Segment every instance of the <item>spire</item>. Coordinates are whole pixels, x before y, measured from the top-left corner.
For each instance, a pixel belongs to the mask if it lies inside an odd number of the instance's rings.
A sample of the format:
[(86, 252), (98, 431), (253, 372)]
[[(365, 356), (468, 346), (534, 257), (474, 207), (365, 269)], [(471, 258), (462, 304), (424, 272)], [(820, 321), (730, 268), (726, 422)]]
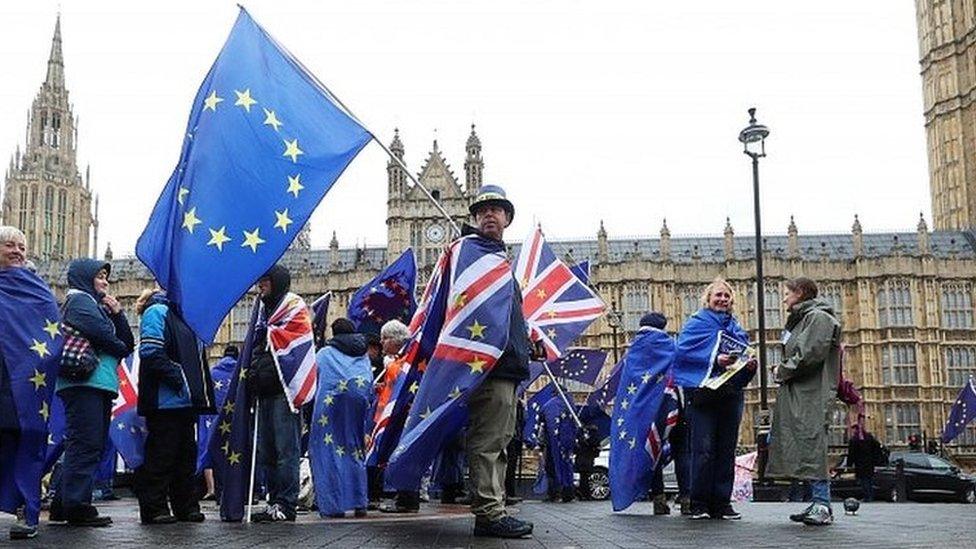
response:
[(660, 232), (660, 243), (659, 241), (660, 255), (663, 260), (668, 260), (670, 256), (670, 238), (671, 234), (667, 226), (665, 217), (662, 222), (662, 226)]
[(735, 255), (734, 250), (734, 231), (731, 225), (729, 216), (726, 219), (726, 225), (724, 231), (724, 247), (725, 259), (728, 261), (733, 260)]
[(113, 257), (113, 253), (111, 247), (111, 243), (109, 242), (108, 241), (107, 246), (104, 255), (104, 260), (107, 261), (112, 261)]
[(788, 235), (788, 256), (791, 258), (796, 258), (800, 256), (800, 251), (798, 241), (798, 230), (793, 217), (791, 214), (787, 233)]
[(390, 151), (398, 158), (402, 161), (404, 153), (404, 146), (400, 138), (398, 128), (395, 128), (394, 132), (394, 136), (393, 140), (390, 145)]
[(466, 142), (466, 157), (464, 166), (466, 178), (465, 183), (465, 190), (468, 196), (474, 196), (483, 184), (483, 169), (484, 165), (481, 154), (481, 143), (475, 131), (475, 124), (471, 124), (471, 133)]
[(401, 162), (397, 163), (392, 157), (388, 162), (387, 166), (388, 180), (388, 200), (399, 198), (404, 195), (406, 188), (406, 181), (407, 177), (405, 171), (400, 167), (400, 163), (404, 163), (404, 146), (400, 138), (398, 128), (394, 129), (394, 137), (390, 145), (390, 152)]
[(929, 237), (928, 228), (924, 218), (924, 214), (920, 211), (920, 218), (917, 226), (918, 236), (918, 250), (921, 255), (928, 255), (930, 252)]
[(64, 89), (64, 68), (62, 50), (62, 45), (60, 21), (60, 12), (57, 17), (48, 64), (47, 74), (45, 84), (56, 89)]
[(609, 257), (607, 235), (604, 225), (603, 220), (601, 220), (598, 232), (598, 260), (601, 264), (609, 262)]
[(928, 231), (927, 225), (925, 220), (924, 217), (924, 213), (920, 211), (919, 223), (918, 221), (917, 229), (919, 233), (926, 232)]
[(329, 247), (330, 249), (330, 266), (334, 268), (338, 265), (339, 261), (339, 246), (335, 230), (333, 231), (332, 236)]
[(858, 235), (863, 233), (862, 228), (857, 214), (855, 214), (854, 218), (854, 222), (852, 226), (852, 233)]
[(852, 227), (853, 250), (855, 258), (863, 256), (864, 249), (863, 246), (863, 231), (857, 214), (855, 214), (854, 223)]

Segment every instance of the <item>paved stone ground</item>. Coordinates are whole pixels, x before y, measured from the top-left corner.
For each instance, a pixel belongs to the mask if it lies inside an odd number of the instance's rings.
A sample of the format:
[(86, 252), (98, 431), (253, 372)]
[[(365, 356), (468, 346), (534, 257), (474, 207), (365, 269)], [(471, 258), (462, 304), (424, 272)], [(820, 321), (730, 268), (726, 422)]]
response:
[[(580, 548), (711, 547), (836, 547), (869, 548), (920, 547), (930, 548), (976, 547), (976, 505), (950, 504), (864, 504), (856, 517), (838, 514), (836, 524), (821, 529), (789, 523), (787, 515), (798, 508), (798, 504), (770, 503), (739, 504), (738, 509), (745, 515), (741, 521), (690, 521), (677, 515), (656, 517), (650, 515), (650, 504), (640, 502), (624, 513), (611, 514), (609, 502), (592, 502), (565, 504), (530, 502), (520, 505), (519, 516), (535, 522), (535, 536), (528, 540), (497, 540), (471, 537), (473, 519), (462, 506), (425, 505), (419, 515), (395, 516), (372, 513), (365, 519), (320, 519), (315, 515), (302, 515), (296, 524), (241, 525), (218, 522), (215, 507), (204, 508), (209, 520), (205, 523), (143, 527), (138, 522), (135, 501), (128, 499), (100, 506), (102, 513), (114, 517), (114, 527), (99, 529), (78, 529), (46, 523), (43, 513), (40, 536), (31, 542), (16, 542), (17, 547), (103, 548), (147, 546), (202, 547), (226, 546), (231, 547), (401, 547)], [(0, 514), (0, 546), (14, 546), (5, 536), (13, 517)], [(834, 512), (842, 512), (838, 503)]]

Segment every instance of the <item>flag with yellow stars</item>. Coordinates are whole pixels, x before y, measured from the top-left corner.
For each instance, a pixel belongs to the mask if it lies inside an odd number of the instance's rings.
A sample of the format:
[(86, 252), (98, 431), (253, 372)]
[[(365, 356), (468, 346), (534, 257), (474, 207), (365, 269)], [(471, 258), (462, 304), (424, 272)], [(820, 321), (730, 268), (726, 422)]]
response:
[(334, 337), (316, 356), (318, 382), (314, 401), (309, 440), (309, 461), (315, 487), (315, 495), (319, 513), (322, 517), (367, 507), (367, 486), (365, 454), (365, 429), (372, 391), (372, 376), (371, 365), (366, 352), (365, 340), (361, 334), (342, 334)]
[(574, 381), (592, 386), (596, 381), (606, 361), (607, 352), (598, 349), (588, 348), (568, 348), (566, 353), (554, 360), (548, 362), (549, 369), (555, 377)]
[(29, 524), (36, 524), (40, 507), (40, 481), (43, 474), (53, 391), (57, 376), (63, 338), (59, 330), (60, 315), (56, 301), (47, 284), (33, 273), (24, 268), (8, 268), (0, 270), (0, 355), (9, 385), (0, 382), (0, 390), (9, 391), (14, 410), (0, 409), (3, 423), (21, 432), (16, 443), (0, 446), (0, 511), (13, 513), (23, 505)]
[(417, 307), (414, 295), (417, 275), (415, 256), (412, 248), (408, 248), (405, 252), (376, 277), (356, 291), (350, 299), (348, 309), (348, 317), (356, 326), (358, 332), (379, 334), (382, 325), (390, 320), (397, 319), (405, 324), (409, 323)]
[[(540, 468), (540, 476), (547, 476), (538, 484), (547, 486), (549, 493), (563, 493), (567, 490), (571, 490), (574, 485), (573, 478), (574, 469), (573, 465), (578, 429), (572, 414), (562, 397), (557, 395), (551, 398), (543, 404), (541, 411), (543, 422), (543, 431), (540, 435), (544, 440), (546, 467)], [(553, 471), (550, 478), (547, 469)]]
[(137, 243), (136, 254), (180, 308), (186, 322), (202, 340), (210, 343), (227, 313), (254, 282), (280, 258), (333, 184), (372, 136), (314, 76), (241, 8), (237, 21), (193, 101), (178, 163), (166, 184)]
[[(517, 306), (515, 285), (504, 244), (475, 235), (463, 237), (452, 243), (440, 258), (412, 322), (413, 336), (405, 346), (405, 353), (416, 365), (427, 364), (423, 367), (410, 368), (398, 384), (400, 393), (393, 398), (396, 403), (410, 401), (408, 393), (415, 395), (387, 468), (386, 483), (395, 489), (414, 490), (445, 442), (456, 436), (467, 421), (467, 400), (488, 375), (507, 346), (512, 307)], [(384, 437), (390, 437), (391, 430), (388, 425)]]
[[(227, 397), (233, 375), (237, 372), (238, 359), (231, 356), (223, 356), (211, 370), (211, 375), (214, 387), (215, 406), (219, 410), (223, 405)], [(210, 453), (210, 442), (217, 425), (219, 417), (217, 413), (210, 415), (201, 415), (198, 419), (197, 437), (198, 441), (197, 474), (201, 473), (203, 469), (212, 467), (212, 457)]]
[(610, 432), (610, 465), (609, 469), (611, 496), (614, 511), (621, 511), (649, 492), (656, 466), (663, 465), (668, 434), (678, 418), (677, 396), (672, 386), (671, 371), (675, 355), (675, 340), (665, 331), (650, 327), (641, 327), (623, 359), (614, 403)]
[(967, 424), (976, 418), (976, 382), (971, 376), (966, 385), (964, 385), (950, 411), (948, 419), (944, 427), (941, 439), (943, 443), (949, 443), (965, 430)]
[(550, 400), (558, 395), (554, 382), (551, 382), (533, 395), (527, 400), (523, 427), (522, 431), (523, 435), (523, 442), (527, 448), (534, 448), (540, 445), (540, 439), (543, 435), (544, 421), (542, 413), (542, 407)]

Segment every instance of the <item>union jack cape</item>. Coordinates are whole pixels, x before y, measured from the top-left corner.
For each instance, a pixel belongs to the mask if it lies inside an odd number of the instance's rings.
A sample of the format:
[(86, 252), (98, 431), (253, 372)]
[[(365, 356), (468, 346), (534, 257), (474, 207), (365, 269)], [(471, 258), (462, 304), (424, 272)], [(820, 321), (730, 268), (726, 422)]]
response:
[(527, 237), (520, 250), (515, 270), (516, 277), (521, 287), (523, 299), (523, 312), (530, 330), (530, 339), (543, 343), (549, 360), (554, 360), (581, 335), (594, 320), (603, 314), (606, 307), (602, 300), (559, 259), (545, 240), (541, 228), (537, 226)]
[(508, 344), (509, 321), (515, 290), (511, 267), (506, 257), (504, 244), (475, 234), (457, 239), (443, 253), (429, 283), (420, 307), (411, 322), (412, 338), (406, 346), (405, 354), (411, 366), (399, 383), (396, 400), (414, 394), (402, 433), (389, 461), (386, 479), (393, 489), (415, 489), (427, 468), (447, 440), (456, 436), (467, 420), (467, 400), (487, 377)]
[(290, 406), (293, 412), (297, 413), (301, 406), (314, 399), (317, 374), (311, 315), (308, 307), (302, 298), (296, 294), (288, 292), (267, 320), (267, 344), (276, 365), (279, 376)]

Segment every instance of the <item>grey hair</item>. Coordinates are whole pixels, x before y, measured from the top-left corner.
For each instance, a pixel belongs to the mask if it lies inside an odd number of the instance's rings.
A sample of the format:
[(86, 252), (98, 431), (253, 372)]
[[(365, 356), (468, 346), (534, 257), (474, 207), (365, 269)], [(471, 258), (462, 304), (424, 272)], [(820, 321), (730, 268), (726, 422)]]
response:
[(387, 322), (382, 326), (380, 333), (382, 338), (389, 338), (401, 343), (409, 337), (409, 329), (400, 321), (395, 319)]
[(21, 230), (16, 227), (8, 225), (0, 226), (0, 242), (4, 242), (20, 238), (18, 239), (26, 243), (26, 236)]

